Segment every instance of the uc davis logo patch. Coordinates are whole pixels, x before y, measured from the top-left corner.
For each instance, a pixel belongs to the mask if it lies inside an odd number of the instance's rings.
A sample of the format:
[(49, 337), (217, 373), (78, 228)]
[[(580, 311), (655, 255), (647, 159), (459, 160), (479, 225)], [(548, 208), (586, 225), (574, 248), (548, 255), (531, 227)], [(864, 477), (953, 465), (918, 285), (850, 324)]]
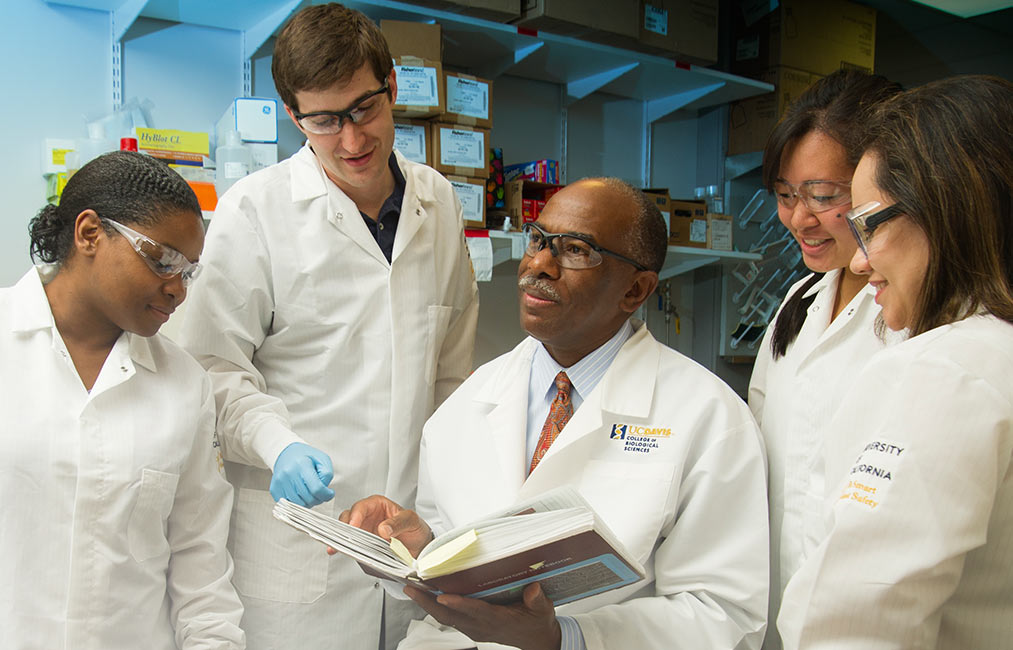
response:
[(610, 439), (617, 439), (624, 440), (626, 436), (627, 430), (627, 424), (612, 424), (612, 430), (610, 435)]

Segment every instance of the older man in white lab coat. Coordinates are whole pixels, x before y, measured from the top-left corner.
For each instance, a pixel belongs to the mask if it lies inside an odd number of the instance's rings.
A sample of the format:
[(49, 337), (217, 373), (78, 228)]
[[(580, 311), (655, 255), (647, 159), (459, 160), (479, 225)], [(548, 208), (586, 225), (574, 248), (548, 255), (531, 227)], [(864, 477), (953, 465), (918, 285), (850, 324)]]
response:
[[(416, 553), (433, 531), (442, 532), (563, 484), (574, 485), (648, 571), (645, 581), (554, 608), (535, 584), (528, 587), (520, 603), (500, 607), (460, 596), (432, 596), (408, 587), (405, 591), (433, 616), (413, 623), (402, 648), (455, 648), (478, 647), (563, 648), (709, 649), (758, 648), (763, 637), (768, 583), (767, 526), (764, 462), (756, 425), (744, 403), (717, 378), (687, 358), (656, 342), (642, 323), (629, 317), (653, 293), (666, 250), (664, 225), (656, 208), (638, 191), (615, 179), (586, 179), (557, 192), (529, 232), (528, 247), (519, 269), (521, 324), (530, 335), (512, 351), (478, 369), (428, 420), (423, 436), (417, 515), (378, 495), (356, 503), (342, 518), (387, 537), (396, 536)], [(671, 430), (671, 434), (638, 446), (635, 428)], [(571, 419), (556, 419), (569, 400)]]
[(275, 45), (272, 73), (288, 114), (309, 141), (294, 157), (239, 181), (219, 201), (201, 260), (207, 271), (195, 287), (182, 328), (184, 344), (210, 372), (215, 389), (228, 478), (236, 489), (229, 546), (235, 561), (234, 582), (247, 610), (242, 623), (251, 650), (350, 648), (376, 648), (397, 642), (415, 609), (410, 603), (385, 602), (383, 590), (346, 558), (330, 560), (313, 541), (272, 519), (273, 500), (282, 497), (333, 514), (333, 495), (342, 506), (369, 492), (385, 492), (414, 503), (419, 443), (423, 422), (470, 371), (477, 315), (477, 289), (464, 239), (460, 205), (449, 182), (429, 167), (407, 161), (393, 149), (392, 105), (397, 97), (397, 81), (386, 44), (375, 23), (357, 12), (331, 3), (302, 9), (284, 28)]

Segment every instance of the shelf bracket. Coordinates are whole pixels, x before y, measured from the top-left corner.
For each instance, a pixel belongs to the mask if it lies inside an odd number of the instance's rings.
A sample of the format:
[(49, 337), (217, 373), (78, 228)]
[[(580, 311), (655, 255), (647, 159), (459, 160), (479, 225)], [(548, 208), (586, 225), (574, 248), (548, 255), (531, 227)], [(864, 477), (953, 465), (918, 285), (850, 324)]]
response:
[(123, 97), (122, 78), (122, 39), (141, 13), (147, 4), (148, 0), (128, 0), (119, 7), (110, 11), (111, 65), (112, 97), (112, 106), (114, 110), (122, 106)]
[(697, 258), (691, 259), (680, 262), (674, 265), (663, 269), (659, 274), (659, 281), (669, 279), (719, 261), (721, 258), (714, 256), (704, 256)]
[(566, 87), (567, 95), (574, 101), (581, 99), (594, 92), (636, 68), (641, 64), (634, 62), (608, 70), (590, 75), (583, 78), (567, 82)]
[(725, 86), (725, 81), (703, 86), (665, 97), (647, 101), (648, 122), (652, 123), (673, 112), (682, 108), (699, 99), (708, 95)]
[(504, 57), (498, 62), (485, 66), (476, 70), (476, 76), (488, 79), (495, 79), (507, 72), (510, 68), (519, 63), (541, 48), (545, 45), (544, 41), (539, 40), (530, 44), (524, 46), (514, 51), (512, 57), (508, 56)]
[(243, 96), (252, 96), (252, 58), (256, 53), (302, 2), (302, 0), (291, 0), (251, 27), (243, 31), (241, 35), (242, 51), (241, 55), (242, 61), (242, 88)]

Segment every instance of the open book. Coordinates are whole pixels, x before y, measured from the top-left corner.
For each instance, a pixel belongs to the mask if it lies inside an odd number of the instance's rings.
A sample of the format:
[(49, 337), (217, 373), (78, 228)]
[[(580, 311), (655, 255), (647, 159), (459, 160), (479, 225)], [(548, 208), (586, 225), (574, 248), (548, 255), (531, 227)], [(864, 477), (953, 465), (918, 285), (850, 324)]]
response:
[(398, 540), (387, 541), (378, 536), (282, 499), (274, 507), (274, 516), (357, 561), (366, 573), (433, 591), (466, 595), (497, 604), (506, 604), (520, 600), (523, 588), (536, 580), (556, 606), (637, 582), (644, 577), (644, 569), (627, 551), (581, 496), (572, 487), (562, 487), (543, 494), (531, 501), (518, 504), (508, 510), (437, 536), (414, 559)]

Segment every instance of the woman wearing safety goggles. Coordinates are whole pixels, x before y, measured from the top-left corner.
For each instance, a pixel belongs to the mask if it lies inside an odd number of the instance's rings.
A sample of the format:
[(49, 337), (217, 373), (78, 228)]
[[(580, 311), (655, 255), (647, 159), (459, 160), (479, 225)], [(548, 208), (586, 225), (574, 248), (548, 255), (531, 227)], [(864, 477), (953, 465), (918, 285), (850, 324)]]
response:
[(808, 556), (787, 587), (777, 623), (786, 648), (935, 648), (942, 650), (1009, 647), (1013, 632), (1013, 564), (1010, 552), (1013, 535), (1013, 126), (1013, 83), (995, 77), (965, 76), (928, 83), (882, 104), (871, 125), (872, 142), (857, 167), (852, 184), (854, 208), (847, 215), (859, 246), (850, 268), (870, 281), (886, 328), (906, 332), (909, 338), (878, 353), (857, 378), (823, 433), (827, 448), (825, 491), (821, 516), (829, 525), (826, 539)]
[(199, 273), (204, 231), (198, 200), (182, 178), (160, 161), (137, 153), (115, 152), (95, 158), (70, 177), (58, 206), (46, 205), (30, 223), (31, 253), (41, 264), (30, 269), (14, 287), (0, 289), (0, 388), (5, 396), (5, 419), (0, 437), (0, 494), (5, 500), (0, 538), (0, 581), (9, 597), (0, 597), (0, 635), (4, 647), (145, 647), (155, 650), (203, 647), (240, 649), (246, 646), (239, 624), (243, 609), (230, 583), (232, 563), (225, 547), (233, 491), (223, 477), (215, 428), (214, 398), (206, 374), (190, 356), (156, 333), (186, 296), (186, 287)]

